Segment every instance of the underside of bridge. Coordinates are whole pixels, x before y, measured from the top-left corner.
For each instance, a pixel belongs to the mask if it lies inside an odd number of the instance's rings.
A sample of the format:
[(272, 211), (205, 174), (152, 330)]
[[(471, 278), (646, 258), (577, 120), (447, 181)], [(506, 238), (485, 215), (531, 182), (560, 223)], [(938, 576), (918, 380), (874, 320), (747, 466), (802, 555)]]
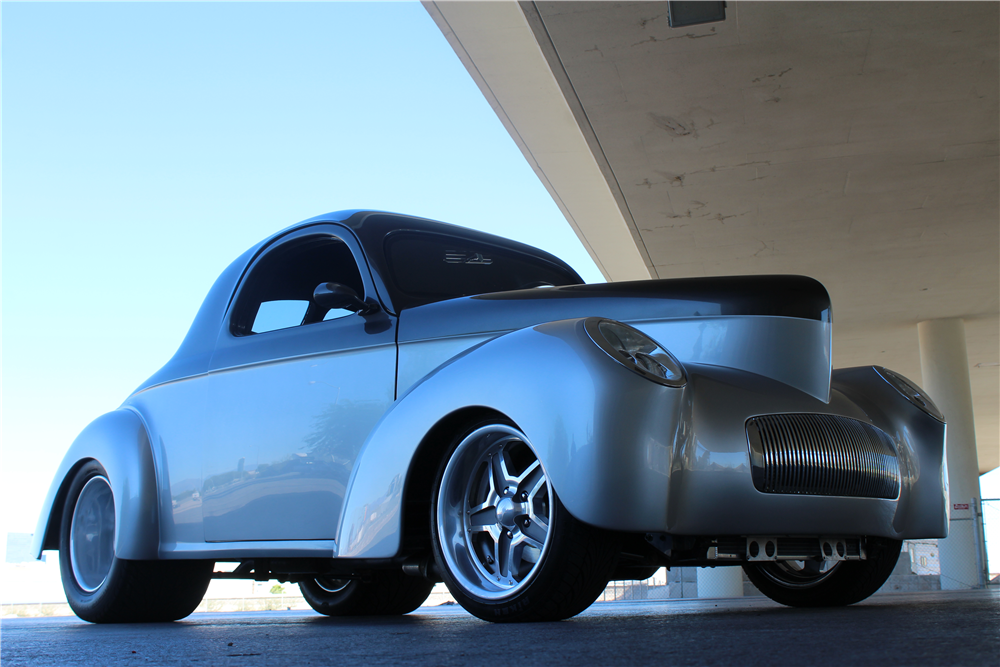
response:
[(980, 473), (1000, 466), (1000, 105), (1000, 4), (992, 2), (729, 2), (724, 21), (671, 28), (666, 2), (430, 2), (424, 4), (608, 280), (754, 274), (804, 274), (822, 281), (834, 303), (834, 367), (879, 364), (922, 382), (918, 323), (958, 318), (964, 326)]

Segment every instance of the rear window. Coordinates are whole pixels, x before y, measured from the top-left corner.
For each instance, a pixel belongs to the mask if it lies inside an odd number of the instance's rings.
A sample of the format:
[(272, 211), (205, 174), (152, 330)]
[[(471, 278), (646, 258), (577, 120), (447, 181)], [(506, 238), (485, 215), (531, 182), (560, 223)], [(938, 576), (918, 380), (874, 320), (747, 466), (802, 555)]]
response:
[(404, 308), (458, 297), (538, 287), (577, 284), (580, 280), (575, 274), (543, 259), (496, 246), (439, 234), (400, 232), (386, 238), (385, 253), (390, 278), (396, 291), (407, 302), (396, 306)]

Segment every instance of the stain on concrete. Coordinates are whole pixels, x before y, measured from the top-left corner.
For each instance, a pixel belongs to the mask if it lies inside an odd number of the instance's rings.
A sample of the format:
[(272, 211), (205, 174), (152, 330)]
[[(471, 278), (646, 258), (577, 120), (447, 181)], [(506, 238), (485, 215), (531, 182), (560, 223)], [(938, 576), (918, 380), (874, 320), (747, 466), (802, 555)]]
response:
[(673, 137), (691, 136), (697, 138), (698, 135), (693, 121), (682, 121), (667, 115), (662, 115), (651, 112), (648, 115), (654, 124), (665, 131)]
[(758, 240), (762, 247), (758, 251), (753, 254), (753, 257), (757, 257), (766, 252), (769, 254), (775, 254), (774, 240), (770, 243), (773, 244), (769, 246), (762, 240)]
[(645, 29), (648, 24), (656, 20), (666, 16), (666, 14), (662, 13), (649, 18), (643, 18), (639, 20), (638, 24), (640, 28)]
[[(716, 165), (706, 169), (697, 170), (689, 172), (685, 175), (708, 173), (715, 173), (719, 171), (725, 171), (739, 168), (755, 166), (770, 166), (770, 160), (763, 160), (759, 161), (752, 161), (730, 165)], [(657, 172), (662, 174), (664, 172)]]
[(653, 170), (666, 180), (664, 181), (675, 187), (683, 187), (685, 176), (685, 174), (676, 174), (659, 170)]
[(768, 79), (781, 78), (786, 74), (792, 71), (793, 68), (790, 67), (776, 74), (768, 74), (762, 77), (758, 77), (752, 80), (752, 83), (758, 83)]
[(633, 44), (630, 46), (634, 47), (646, 44), (666, 42), (678, 39), (699, 39), (707, 37), (717, 36), (716, 27), (712, 27), (708, 33), (702, 34), (687, 33), (683, 35), (679, 35), (671, 37), (662, 38), (658, 38), (655, 36), (650, 36), (649, 38)]

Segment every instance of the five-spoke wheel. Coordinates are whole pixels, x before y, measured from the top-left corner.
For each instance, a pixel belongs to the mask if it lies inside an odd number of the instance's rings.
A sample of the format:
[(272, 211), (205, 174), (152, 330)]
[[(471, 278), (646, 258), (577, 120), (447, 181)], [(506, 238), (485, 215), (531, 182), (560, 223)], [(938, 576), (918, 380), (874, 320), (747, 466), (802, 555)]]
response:
[(452, 457), (442, 476), (437, 515), (438, 528), (445, 545), (444, 555), (449, 568), (467, 589), (486, 599), (497, 599), (508, 596), (528, 583), (549, 542), (552, 500), (551, 491), (540, 463), (523, 436), (515, 428), (502, 424), (481, 427), (466, 438)]
[(553, 620), (574, 615), (590, 605), (607, 583), (617, 555), (617, 543), (610, 533), (579, 523), (563, 508), (530, 441), (517, 427), (500, 419), (475, 425), (457, 439), (438, 477), (432, 512), (435, 554), (444, 579), (456, 600), (472, 613), (487, 620)]

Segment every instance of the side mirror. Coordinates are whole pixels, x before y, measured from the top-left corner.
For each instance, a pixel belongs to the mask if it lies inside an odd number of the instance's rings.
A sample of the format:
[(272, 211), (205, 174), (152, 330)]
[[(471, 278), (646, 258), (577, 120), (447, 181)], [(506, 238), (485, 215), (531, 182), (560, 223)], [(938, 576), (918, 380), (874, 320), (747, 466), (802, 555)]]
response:
[(379, 306), (375, 303), (362, 300), (354, 290), (344, 285), (337, 283), (329, 282), (318, 285), (315, 289), (313, 295), (313, 301), (322, 308), (329, 309), (346, 309), (364, 315), (377, 311)]

